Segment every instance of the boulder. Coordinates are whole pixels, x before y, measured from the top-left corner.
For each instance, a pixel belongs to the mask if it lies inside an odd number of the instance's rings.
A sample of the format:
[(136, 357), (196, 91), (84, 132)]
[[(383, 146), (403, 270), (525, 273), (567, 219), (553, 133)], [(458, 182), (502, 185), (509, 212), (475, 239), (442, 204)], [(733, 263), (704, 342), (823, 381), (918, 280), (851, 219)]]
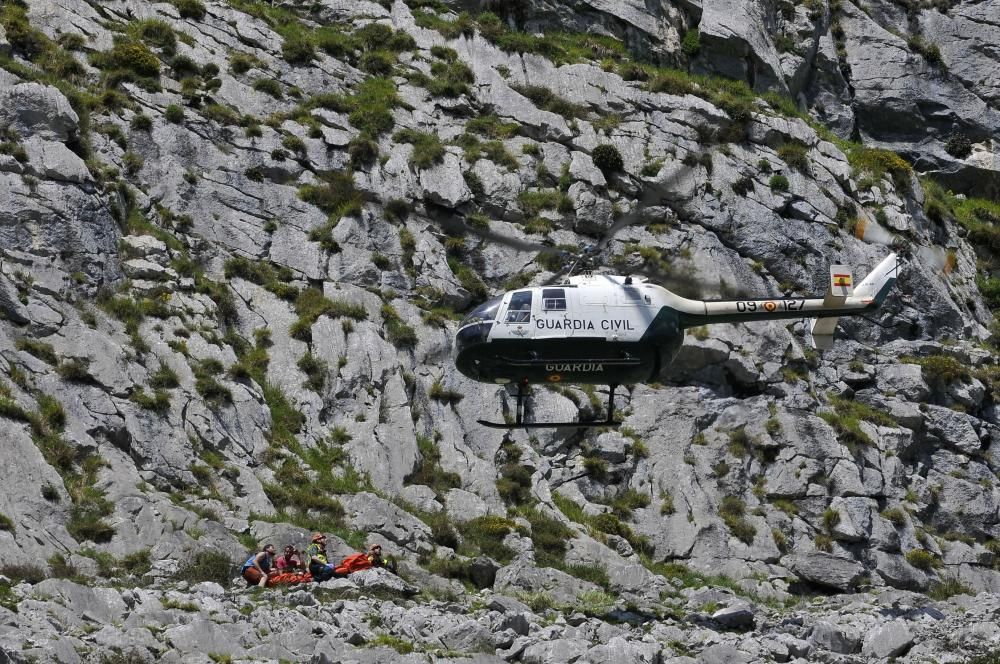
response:
[(726, 628), (731, 629), (752, 629), (754, 625), (754, 612), (751, 606), (745, 603), (740, 602), (718, 610), (711, 615), (711, 619)]
[(474, 585), (479, 589), (490, 588), (494, 585), (497, 572), (501, 566), (495, 561), (487, 556), (478, 556), (469, 563), (469, 575)]
[(590, 650), (590, 644), (588, 640), (579, 638), (569, 639), (560, 638), (532, 644), (524, 648), (520, 660), (526, 664), (549, 664), (555, 662), (572, 662), (578, 660)]
[(396, 575), (384, 568), (370, 568), (349, 575), (348, 579), (359, 587), (363, 588), (384, 590), (408, 596), (417, 594), (420, 589), (406, 582)]
[(866, 571), (861, 564), (855, 561), (837, 557), (827, 553), (817, 552), (782, 557), (782, 564), (801, 578), (812, 583), (833, 588), (844, 592), (851, 591)]
[(708, 647), (699, 654), (697, 661), (701, 664), (747, 664), (753, 660), (751, 656), (728, 644), (716, 644)]
[(5, 126), (23, 137), (33, 137), (46, 141), (66, 142), (77, 130), (79, 119), (66, 97), (55, 87), (31, 82), (0, 88), (0, 126)]
[(39, 136), (32, 136), (23, 142), (23, 146), (28, 156), (31, 170), (43, 179), (76, 184), (89, 183), (92, 179), (91, 174), (84, 161), (75, 153), (62, 143), (44, 140)]
[(423, 197), (437, 204), (450, 208), (454, 208), (472, 199), (472, 193), (466, 184), (461, 169), (461, 159), (456, 155), (449, 152), (445, 154), (443, 162), (421, 171), (419, 177)]
[(367, 533), (376, 533), (399, 546), (417, 551), (430, 551), (430, 529), (426, 524), (383, 498), (367, 492), (340, 496), (351, 526)]
[(810, 635), (810, 641), (818, 647), (840, 654), (852, 654), (858, 651), (861, 639), (860, 634), (855, 628), (827, 621), (820, 621), (815, 624)]
[(894, 658), (905, 654), (914, 642), (914, 637), (906, 621), (898, 619), (876, 627), (863, 639), (862, 654), (880, 659)]
[(925, 411), (925, 425), (927, 432), (939, 439), (942, 444), (950, 446), (967, 455), (977, 455), (983, 448), (979, 437), (972, 425), (972, 421), (968, 415), (941, 406), (927, 405)]
[(489, 628), (474, 620), (467, 620), (455, 626), (433, 635), (450, 649), (463, 652), (480, 653), (492, 653), (494, 649), (493, 633)]
[(598, 586), (590, 582), (579, 579), (561, 571), (550, 568), (538, 568), (523, 562), (516, 562), (498, 570), (494, 587), (496, 592), (514, 593), (519, 592), (537, 593), (544, 592), (549, 594), (553, 600), (560, 603), (571, 604), (576, 602), (580, 593), (601, 590)]

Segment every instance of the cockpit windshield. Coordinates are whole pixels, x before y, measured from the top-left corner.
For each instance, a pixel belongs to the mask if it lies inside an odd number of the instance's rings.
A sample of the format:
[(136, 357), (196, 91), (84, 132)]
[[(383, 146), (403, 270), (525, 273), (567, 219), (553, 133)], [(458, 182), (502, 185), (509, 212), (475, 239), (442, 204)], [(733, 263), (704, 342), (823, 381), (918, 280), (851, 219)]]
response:
[(460, 328), (473, 323), (486, 322), (493, 322), (495, 319), (502, 301), (502, 297), (497, 297), (482, 304), (467, 315), (465, 319), (460, 323)]

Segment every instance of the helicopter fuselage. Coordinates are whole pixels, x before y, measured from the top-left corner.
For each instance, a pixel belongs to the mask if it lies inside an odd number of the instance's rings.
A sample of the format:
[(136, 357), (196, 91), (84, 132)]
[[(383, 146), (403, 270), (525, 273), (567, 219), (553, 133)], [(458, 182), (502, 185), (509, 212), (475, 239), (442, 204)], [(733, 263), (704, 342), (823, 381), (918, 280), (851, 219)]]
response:
[(672, 294), (655, 284), (633, 281), (624, 277), (574, 277), (569, 284), (524, 289), (507, 293), (480, 306), (463, 321), (456, 336), (456, 365), (462, 373), (478, 381), (496, 383), (544, 383), (623, 384), (656, 381), (663, 367), (673, 358), (683, 341), (683, 330), (679, 313), (665, 304)]
[(478, 381), (501, 384), (569, 383), (618, 385), (665, 380), (667, 368), (681, 347), (686, 328), (707, 324), (802, 318), (836, 318), (843, 315), (855, 315), (879, 307), (895, 280), (896, 260), (893, 254), (868, 275), (855, 293), (828, 293), (825, 297), (698, 301), (683, 298), (656, 284), (623, 276), (591, 275), (572, 277), (567, 284), (543, 286), (508, 292), (481, 305), (462, 321), (456, 336), (456, 366), (463, 374)]

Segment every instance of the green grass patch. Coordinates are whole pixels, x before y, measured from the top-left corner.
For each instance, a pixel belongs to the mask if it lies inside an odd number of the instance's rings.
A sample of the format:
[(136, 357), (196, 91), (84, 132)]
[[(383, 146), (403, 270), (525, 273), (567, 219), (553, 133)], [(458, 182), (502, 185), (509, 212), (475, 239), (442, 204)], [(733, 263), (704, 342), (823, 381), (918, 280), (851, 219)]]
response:
[(932, 386), (943, 388), (955, 382), (966, 382), (971, 379), (972, 374), (967, 366), (956, 359), (945, 355), (934, 355), (923, 357), (916, 357), (908, 356), (899, 358), (901, 362), (919, 365), (923, 376)]
[(389, 304), (383, 304), (381, 311), (385, 328), (386, 339), (395, 346), (402, 348), (412, 348), (416, 346), (418, 339), (416, 332), (413, 327), (407, 324), (399, 315), (395, 308)]
[(558, 190), (539, 190), (537, 191), (524, 191), (519, 194), (518, 201), (522, 210), (526, 216), (533, 217), (543, 210), (558, 210), (562, 211), (568, 206), (571, 211), (572, 203), (566, 194)]
[(413, 472), (404, 479), (406, 484), (420, 484), (428, 486), (440, 497), (452, 488), (460, 488), (462, 484), (460, 474), (445, 471), (440, 467), (441, 454), (436, 442), (431, 438), (418, 434), (416, 438), (420, 457)]
[(924, 571), (929, 571), (933, 569), (940, 568), (943, 564), (938, 556), (928, 551), (921, 549), (913, 549), (905, 553), (905, 559), (911, 566)]
[(445, 152), (444, 144), (440, 140), (436, 134), (417, 131), (412, 129), (406, 129), (396, 132), (393, 137), (396, 142), (412, 144), (413, 148), (409, 160), (410, 165), (417, 169), (422, 170), (442, 162)]
[(526, 85), (512, 84), (511, 87), (520, 94), (532, 101), (539, 108), (560, 115), (569, 120), (576, 118), (585, 118), (588, 113), (586, 107), (569, 101), (555, 93), (549, 88), (538, 85)]
[(614, 535), (624, 537), (636, 551), (646, 554), (650, 551), (650, 544), (646, 537), (635, 532), (615, 514), (611, 512), (594, 515), (585, 514), (582, 507), (563, 495), (554, 491), (553, 496), (553, 502), (567, 518), (586, 527), (590, 535), (599, 541), (606, 542), (606, 535)]
[(28, 353), (52, 366), (58, 365), (59, 361), (52, 345), (42, 341), (25, 337), (18, 339), (15, 345), (17, 349)]
[(719, 507), (719, 515), (733, 536), (748, 545), (752, 544), (757, 529), (746, 520), (746, 508), (742, 500), (735, 496), (724, 496)]
[(867, 446), (873, 444), (871, 438), (860, 428), (860, 421), (866, 421), (880, 426), (893, 427), (898, 426), (898, 422), (888, 414), (873, 408), (859, 401), (845, 399), (838, 397), (830, 396), (830, 405), (834, 407), (834, 412), (821, 413), (820, 417), (833, 427), (837, 434), (838, 440), (854, 453), (862, 446)]
[(320, 316), (328, 316), (332, 318), (345, 318), (359, 321), (367, 319), (367, 312), (363, 306), (340, 300), (331, 300), (325, 297), (322, 291), (316, 288), (309, 288), (302, 291), (296, 299), (294, 306), (295, 311), (300, 318), (289, 328), (291, 336), (302, 341), (312, 341), (311, 328)]
[(224, 588), (228, 588), (231, 580), (238, 571), (227, 555), (220, 551), (212, 550), (199, 551), (183, 560), (178, 570), (174, 576), (174, 580), (185, 581), (192, 584), (204, 582), (216, 582)]
[(458, 525), (458, 529), (462, 539), (459, 553), (471, 557), (484, 553), (502, 564), (508, 564), (514, 557), (514, 552), (502, 543), (503, 539), (516, 529), (516, 524), (510, 519), (498, 516), (489, 515), (474, 518)]

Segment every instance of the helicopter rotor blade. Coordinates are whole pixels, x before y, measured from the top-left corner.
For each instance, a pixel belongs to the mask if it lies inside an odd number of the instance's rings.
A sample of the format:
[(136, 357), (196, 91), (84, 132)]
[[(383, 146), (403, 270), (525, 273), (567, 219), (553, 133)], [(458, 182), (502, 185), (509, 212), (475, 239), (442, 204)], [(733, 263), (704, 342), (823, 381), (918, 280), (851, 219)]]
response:
[[(643, 214), (648, 208), (658, 205), (668, 205), (670, 201), (662, 196), (662, 189), (670, 187), (680, 178), (690, 173), (693, 167), (684, 164), (667, 177), (648, 186), (643, 182), (641, 198), (632, 209), (614, 221), (595, 244), (586, 246), (575, 255), (549, 243), (537, 242), (516, 237), (484, 227), (467, 224), (464, 218), (441, 209), (430, 215), (448, 235), (459, 237), (468, 233), (488, 242), (503, 245), (519, 251), (562, 255), (563, 265), (548, 278), (543, 285), (555, 283), (582, 265), (592, 270), (593, 263), (604, 264), (602, 253), (618, 233), (642, 219)], [(650, 278), (660, 281), (671, 280), (672, 276), (657, 270), (650, 273)], [(690, 291), (694, 281), (686, 280), (679, 288)], [(682, 280), (673, 278), (674, 283), (680, 284)]]
[(605, 232), (597, 244), (596, 249), (598, 253), (604, 250), (614, 237), (623, 230), (641, 220), (644, 212), (651, 207), (661, 206), (669, 208), (670, 198), (662, 195), (664, 189), (668, 189), (683, 177), (690, 174), (693, 167), (681, 162), (680, 167), (663, 179), (643, 188), (641, 197), (633, 208), (617, 219)]
[(434, 219), (450, 235), (457, 237), (467, 234), (475, 236), (487, 241), (507, 246), (519, 251), (547, 251), (556, 251), (552, 245), (520, 238), (495, 231), (487, 227), (474, 226), (467, 223), (461, 218), (454, 215), (442, 215)]

